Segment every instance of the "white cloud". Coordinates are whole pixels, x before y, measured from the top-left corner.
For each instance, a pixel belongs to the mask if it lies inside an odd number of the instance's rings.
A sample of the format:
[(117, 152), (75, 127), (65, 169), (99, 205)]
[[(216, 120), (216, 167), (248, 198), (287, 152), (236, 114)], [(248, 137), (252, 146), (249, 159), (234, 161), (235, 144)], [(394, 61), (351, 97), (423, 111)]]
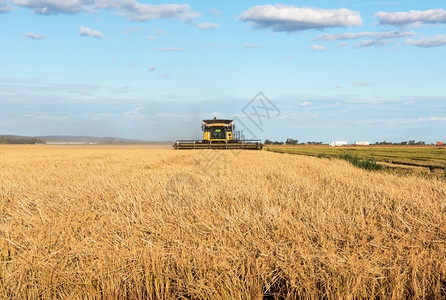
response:
[(353, 83), (350, 85), (355, 86), (372, 86), (373, 84), (369, 82), (360, 82), (358, 83)]
[(343, 43), (339, 43), (338, 46), (339, 47), (345, 47), (349, 45), (347, 42), (341, 42)]
[(141, 30), (141, 28), (139, 27), (134, 27), (130, 28), (127, 28), (124, 33), (126, 34), (130, 34)]
[(209, 14), (210, 13), (215, 16), (218, 17), (220, 17), (222, 14), (222, 12), (221, 12), (215, 8), (213, 8), (209, 10)]
[(45, 39), (46, 37), (45, 35), (39, 34), (30, 33), (26, 33), (25, 36), (27, 38), (36, 40)]
[(117, 86), (119, 87), (115, 87), (110, 90), (112, 93), (117, 94), (122, 94), (129, 93), (133, 92), (133, 89), (131, 87), (127, 86), (119, 86), (121, 87)]
[(306, 107), (310, 105), (311, 105), (311, 103), (307, 101), (305, 101), (301, 103), (301, 107)]
[(189, 5), (185, 4), (162, 4), (156, 5), (140, 3), (134, 0), (128, 0), (124, 1), (120, 0), (95, 0), (95, 8), (102, 9), (112, 9), (117, 10), (119, 15), (122, 15), (133, 21), (144, 21), (158, 19), (171, 19), (188, 20), (196, 18), (201, 15), (196, 12), (192, 11)]
[(277, 5), (260, 5), (251, 7), (240, 15), (240, 20), (253, 24), (256, 28), (269, 28), (275, 31), (283, 31), (288, 32), (331, 27), (336, 27), (357, 26), (362, 25), (362, 20), (359, 12), (353, 11), (346, 9), (326, 9), (303, 7), (302, 8), (290, 5), (275, 4)]
[(145, 110), (145, 108), (143, 107), (137, 107), (135, 108), (125, 112), (123, 112), (123, 117), (127, 119), (136, 120), (141, 120), (146, 119), (146, 116), (141, 112)]
[(220, 27), (220, 25), (215, 23), (200, 23), (194, 26), (197, 28), (203, 30), (216, 29)]
[(324, 51), (328, 50), (328, 48), (322, 45), (311, 45), (309, 48), (309, 49), (317, 51)]
[(407, 26), (421, 24), (431, 24), (446, 23), (446, 11), (442, 9), (430, 9), (432, 10), (421, 11), (411, 10), (407, 12), (398, 12), (392, 13), (380, 11), (374, 15), (379, 19), (379, 23), (382, 25)]
[(26, 7), (32, 9), (34, 13), (39, 14), (55, 15), (60, 14), (75, 14), (83, 12), (94, 12), (95, 10), (106, 9), (116, 10), (118, 14), (124, 16), (133, 21), (144, 21), (156, 19), (171, 19), (188, 20), (201, 16), (196, 12), (192, 11), (188, 4), (162, 4), (156, 5), (140, 3), (135, 0), (14, 0), (15, 5)]
[(165, 52), (179, 52), (185, 50), (182, 48), (173, 47), (170, 47), (166, 48), (157, 48), (157, 50)]
[(321, 35), (315, 38), (315, 40), (335, 41), (336, 40), (350, 40), (364, 38), (382, 39), (399, 38), (414, 36), (417, 33), (410, 31), (411, 32), (399, 31), (391, 31), (389, 32), (362, 32), (354, 33), (332, 34), (327, 34)]
[(157, 29), (153, 34), (153, 35), (158, 36), (166, 35), (167, 33), (165, 30), (161, 29)]
[(14, 0), (14, 4), (32, 9), (34, 13), (39, 14), (50, 15), (54, 15), (62, 13), (69, 14), (74, 14), (91, 10), (88, 4), (92, 1), (84, 0), (72, 0), (68, 1), (64, 0)]
[(414, 45), (420, 47), (426, 48), (431, 47), (435, 47), (439, 46), (446, 45), (446, 35), (439, 35), (434, 37), (416, 40), (410, 39), (406, 40), (405, 44), (410, 45)]
[(429, 116), (431, 117), (424, 118), (420, 118), (417, 120), (424, 122), (446, 122), (446, 117), (441, 117), (433, 116)]
[(263, 47), (263, 45), (253, 44), (243, 44), (242, 47), (245, 48), (259, 48)]
[(80, 30), (79, 31), (81, 36), (87, 36), (97, 38), (103, 38), (103, 34), (100, 32), (96, 30), (91, 29), (86, 27), (80, 26)]
[(166, 74), (162, 74), (158, 76), (162, 78), (167, 78), (171, 76), (171, 74), (167, 73)]
[(208, 47), (215, 48), (222, 47), (216, 44), (209, 43), (205, 43), (193, 42), (193, 45), (203, 47)]
[(150, 68), (149, 66), (148, 72), (152, 72), (156, 71), (157, 68), (155, 66), (151, 66)]
[(182, 115), (170, 113), (159, 113), (155, 115), (155, 118), (178, 118), (182, 117)]
[(0, 0), (0, 14), (3, 13), (4, 13), (8, 12), (12, 10), (12, 7), (7, 4), (9, 3), (5, 0)]
[(387, 45), (389, 42), (385, 40), (366, 40), (362, 41), (354, 46), (357, 48), (362, 48), (376, 46), (380, 46)]

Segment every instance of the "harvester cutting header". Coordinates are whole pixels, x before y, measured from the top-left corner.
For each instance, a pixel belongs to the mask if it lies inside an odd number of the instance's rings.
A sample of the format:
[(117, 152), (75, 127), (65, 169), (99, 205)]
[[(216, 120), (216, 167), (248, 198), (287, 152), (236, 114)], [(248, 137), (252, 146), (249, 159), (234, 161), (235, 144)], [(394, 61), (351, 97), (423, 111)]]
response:
[(233, 124), (233, 120), (221, 119), (214, 118), (210, 120), (203, 120), (202, 126), (203, 136), (203, 140), (177, 140), (173, 146), (175, 150), (182, 149), (237, 149), (258, 150), (262, 150), (263, 146), (260, 140), (245, 140), (241, 131), (235, 131), (235, 125)]

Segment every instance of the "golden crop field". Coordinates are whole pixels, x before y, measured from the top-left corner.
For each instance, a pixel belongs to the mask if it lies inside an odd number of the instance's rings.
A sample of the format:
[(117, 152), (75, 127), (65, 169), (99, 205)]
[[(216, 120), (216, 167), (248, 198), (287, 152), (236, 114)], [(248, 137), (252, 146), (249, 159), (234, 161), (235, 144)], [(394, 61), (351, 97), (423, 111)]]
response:
[(191, 299), (269, 299), (322, 298), (332, 299), (375, 298), (446, 298), (446, 181), (442, 179), (392, 175), (388, 173), (366, 171), (352, 166), (344, 161), (260, 151), (177, 151), (166, 149), (92, 147), (0, 146), (0, 298), (18, 298)]

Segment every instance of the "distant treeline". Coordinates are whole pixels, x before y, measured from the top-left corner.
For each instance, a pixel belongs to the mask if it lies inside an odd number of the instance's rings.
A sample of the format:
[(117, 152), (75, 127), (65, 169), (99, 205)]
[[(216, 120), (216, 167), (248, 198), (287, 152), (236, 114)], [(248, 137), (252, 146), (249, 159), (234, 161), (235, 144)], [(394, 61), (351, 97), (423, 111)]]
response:
[(296, 145), (298, 144), (298, 140), (290, 138), (288, 138), (285, 142), (275, 141), (271, 141), (273, 140), (266, 139), (264, 143), (266, 145), (281, 145), (285, 144), (290, 145)]
[[(275, 141), (267, 139), (264, 142), (265, 145), (317, 145), (325, 145), (321, 142), (319, 142), (309, 141), (305, 143), (299, 143), (297, 139), (288, 138), (285, 142), (279, 141)], [(374, 145), (403, 145), (418, 146), (431, 145), (435, 145), (432, 143), (427, 145), (425, 141), (420, 141), (416, 142), (415, 140), (408, 140), (410, 141), (396, 142), (394, 143), (385, 141), (379, 142), (374, 143)], [(444, 142), (438, 142), (437, 145), (441, 144), (442, 146)]]
[[(384, 141), (380, 142), (376, 142), (375, 145), (415, 145), (422, 146), (426, 145), (425, 141), (420, 141), (416, 142), (415, 140), (410, 140), (408, 141), (404, 141), (399, 143), (395, 143)], [(432, 143), (431, 145), (433, 145)]]
[(32, 137), (12, 136), (0, 136), (0, 144), (39, 144), (46, 143), (46, 141), (42, 139)]

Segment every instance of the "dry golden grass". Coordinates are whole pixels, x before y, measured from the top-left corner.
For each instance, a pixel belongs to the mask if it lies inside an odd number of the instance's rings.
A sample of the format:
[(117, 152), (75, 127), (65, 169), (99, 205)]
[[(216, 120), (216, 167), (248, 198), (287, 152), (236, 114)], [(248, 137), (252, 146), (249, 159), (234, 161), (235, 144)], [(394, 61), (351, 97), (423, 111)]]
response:
[(2, 146), (0, 152), (0, 298), (103, 298), (107, 299), (138, 298), (161, 299), (184, 298), (196, 299), (327, 298), (446, 298), (446, 181), (365, 171), (342, 161), (255, 151), (182, 151), (126, 148), (10, 147)]

